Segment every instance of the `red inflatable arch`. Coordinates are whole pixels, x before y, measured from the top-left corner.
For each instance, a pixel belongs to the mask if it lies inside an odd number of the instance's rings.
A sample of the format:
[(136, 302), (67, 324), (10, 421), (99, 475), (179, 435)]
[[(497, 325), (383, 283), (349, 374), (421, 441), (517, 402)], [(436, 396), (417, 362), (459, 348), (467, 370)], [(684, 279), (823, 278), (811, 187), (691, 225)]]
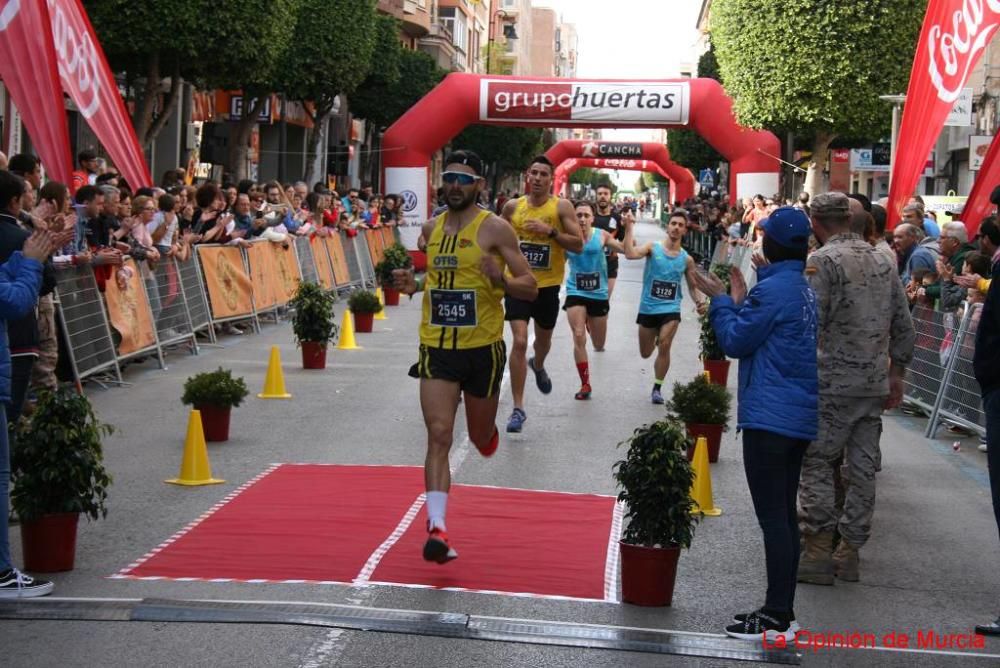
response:
[[(671, 180), (671, 204), (676, 201), (683, 201), (694, 195), (694, 177), (690, 171), (673, 162), (665, 145), (651, 142), (617, 142), (564, 140), (557, 143), (546, 152), (546, 156), (557, 168), (569, 159), (602, 160), (607, 164), (583, 163), (580, 167), (598, 167), (642, 171), (657, 171), (663, 176)], [(637, 165), (643, 161), (654, 163), (660, 169), (641, 167)], [(557, 186), (556, 192), (561, 192)]]
[(770, 156), (780, 154), (780, 143), (774, 135), (765, 131), (752, 131), (738, 125), (732, 113), (732, 103), (717, 80), (707, 79), (643, 80), (585, 80), (519, 77), (452, 73), (392, 125), (383, 138), (384, 191), (401, 194), (403, 202), (402, 242), (409, 248), (415, 248), (421, 225), (430, 213), (428, 167), (431, 157), (469, 124), (492, 124), (520, 126), (618, 128), (622, 127), (693, 128), (730, 162), (730, 195), (733, 199), (758, 193), (774, 193), (779, 187), (779, 162)]
[(570, 176), (581, 168), (614, 169), (647, 172), (654, 172), (669, 180), (670, 202), (683, 201), (694, 194), (694, 178), (686, 169), (687, 179), (681, 185), (668, 174), (659, 164), (648, 160), (576, 158), (571, 158), (556, 167), (554, 179), (554, 192), (563, 196)]

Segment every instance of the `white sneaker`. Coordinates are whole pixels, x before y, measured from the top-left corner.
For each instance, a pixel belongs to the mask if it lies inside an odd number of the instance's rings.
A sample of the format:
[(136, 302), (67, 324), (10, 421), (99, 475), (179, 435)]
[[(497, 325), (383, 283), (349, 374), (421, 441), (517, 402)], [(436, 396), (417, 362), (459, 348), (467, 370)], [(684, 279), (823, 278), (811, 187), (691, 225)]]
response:
[(54, 586), (52, 582), (34, 578), (23, 573), (16, 568), (12, 568), (0, 575), (0, 599), (27, 598), (45, 596), (52, 592)]
[(981, 441), (979, 445), (977, 446), (979, 451), (985, 453), (988, 451), (988, 447), (986, 442), (985, 441)]
[(223, 333), (229, 335), (239, 336), (244, 334), (244, 332), (232, 324), (228, 324), (223, 327)]

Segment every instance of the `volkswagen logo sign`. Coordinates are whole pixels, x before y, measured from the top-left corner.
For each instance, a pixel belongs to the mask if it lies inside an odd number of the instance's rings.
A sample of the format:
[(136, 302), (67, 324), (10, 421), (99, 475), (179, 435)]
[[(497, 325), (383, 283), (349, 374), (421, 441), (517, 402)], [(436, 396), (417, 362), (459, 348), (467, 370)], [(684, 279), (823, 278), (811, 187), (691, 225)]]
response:
[(404, 212), (410, 212), (415, 210), (418, 204), (418, 199), (416, 194), (411, 190), (403, 190), (400, 194), (402, 202), (402, 207)]

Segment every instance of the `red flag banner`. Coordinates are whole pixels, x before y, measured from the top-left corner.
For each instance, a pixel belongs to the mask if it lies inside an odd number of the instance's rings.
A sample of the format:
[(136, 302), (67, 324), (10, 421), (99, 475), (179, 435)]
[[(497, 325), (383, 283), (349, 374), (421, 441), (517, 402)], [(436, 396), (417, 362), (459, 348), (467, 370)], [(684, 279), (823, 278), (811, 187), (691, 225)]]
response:
[(47, 0), (51, 23), (51, 31), (62, 85), (107, 151), (114, 163), (133, 189), (153, 184), (143, 154), (116, 83), (89, 19), (79, 0)]
[(975, 1), (961, 0), (930, 0), (924, 20), (913, 63), (891, 176), (887, 228), (892, 229), (900, 218), (902, 208), (913, 192), (925, 167), (926, 158), (939, 135), (944, 122), (973, 69), (1000, 25), (1000, 0)]
[(983, 219), (993, 213), (996, 207), (989, 199), (993, 188), (1000, 183), (1000, 143), (997, 139), (1000, 135), (996, 135), (992, 141), (975, 180), (974, 184), (961, 213), (961, 219), (968, 231), (970, 241), (978, 232), (979, 226)]
[(43, 164), (50, 177), (66, 184), (70, 183), (73, 166), (69, 137), (51, 32), (48, 28), (49, 18), (44, 3), (27, 0), (0, 0), (0, 77), (21, 114), (23, 122)]

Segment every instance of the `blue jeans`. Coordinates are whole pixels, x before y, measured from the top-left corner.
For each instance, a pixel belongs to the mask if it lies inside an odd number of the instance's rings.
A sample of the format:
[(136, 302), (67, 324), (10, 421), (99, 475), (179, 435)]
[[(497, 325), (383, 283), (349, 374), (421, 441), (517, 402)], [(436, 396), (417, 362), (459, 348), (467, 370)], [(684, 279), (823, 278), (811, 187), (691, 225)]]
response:
[(6, 416), (5, 411), (0, 410), (0, 573), (12, 568), (8, 533), (9, 509), (10, 456)]
[(994, 514), (998, 528), (1000, 532), (1000, 389), (989, 392), (983, 399), (983, 407), (986, 420), (987, 459)]
[(755, 512), (763, 532), (765, 551), (767, 582), (765, 606), (768, 612), (788, 614), (793, 611), (797, 572), (800, 551), (797, 512), (797, 500), (800, 474), (804, 455), (809, 442), (758, 429), (744, 429), (743, 434), (743, 455), (746, 474)]

